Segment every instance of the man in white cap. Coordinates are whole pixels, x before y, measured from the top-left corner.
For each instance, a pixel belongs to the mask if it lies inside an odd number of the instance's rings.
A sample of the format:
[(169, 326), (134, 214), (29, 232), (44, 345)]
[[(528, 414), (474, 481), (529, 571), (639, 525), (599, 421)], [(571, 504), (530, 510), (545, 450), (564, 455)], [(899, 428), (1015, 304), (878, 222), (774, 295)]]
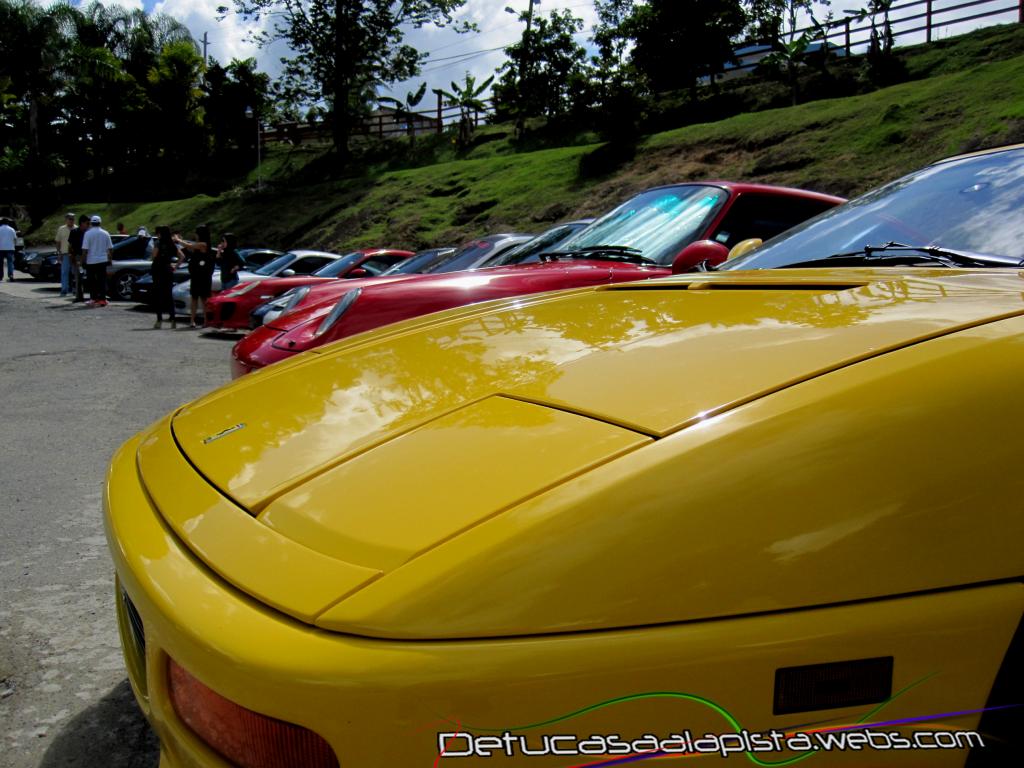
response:
[(106, 286), (106, 274), (107, 266), (111, 261), (112, 242), (109, 233), (101, 226), (102, 222), (101, 217), (95, 215), (90, 218), (91, 226), (83, 237), (82, 250), (89, 282), (91, 299), (86, 305), (99, 307), (108, 306), (105, 294)]
[(69, 250), (70, 233), (75, 229), (75, 214), (68, 212), (65, 217), (65, 222), (57, 230), (55, 238), (56, 251), (60, 270), (61, 285), (60, 296), (67, 296), (70, 289), (71, 264), (72, 260)]

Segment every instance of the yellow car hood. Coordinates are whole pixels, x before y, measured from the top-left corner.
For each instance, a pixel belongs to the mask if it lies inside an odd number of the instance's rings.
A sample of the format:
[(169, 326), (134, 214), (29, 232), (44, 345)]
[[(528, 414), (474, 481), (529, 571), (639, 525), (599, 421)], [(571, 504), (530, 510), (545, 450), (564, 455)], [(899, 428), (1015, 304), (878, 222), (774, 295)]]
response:
[[(492, 578), (517, 591), (485, 566), (502, 549), (500, 540), (480, 539), (474, 555), (459, 551), (467, 541), (501, 529), (492, 524), (570, 484), (586, 497), (587, 481), (675, 436), (764, 397), (891, 351), (1021, 314), (1024, 283), (1016, 272), (791, 270), (690, 276), (476, 305), (383, 329), (250, 376), (182, 409), (172, 420), (173, 440), (192, 467), (236, 509), (246, 510), (255, 527), (233, 529), (234, 563), (225, 575), (237, 585), (289, 613), (334, 629), (384, 636), (451, 637), (589, 629), (688, 619), (717, 610), (700, 604), (667, 609), (658, 594), (551, 610), (517, 604), (508, 610), (482, 610), (454, 622), (444, 585), (477, 569), (481, 581), (468, 588), (486, 595)], [(281, 567), (302, 574), (305, 551), (337, 579), (294, 609), (287, 594), (267, 595), (269, 579), (258, 556), (246, 565), (247, 529), (259, 540), (298, 545)], [(189, 513), (169, 513), (175, 490), (169, 485), (156, 503), (195, 550)], [(599, 500), (590, 509), (626, 539), (638, 533)], [(721, 615), (751, 608), (746, 600), (719, 601)], [(161, 469), (140, 449), (143, 480)], [(526, 582), (518, 592), (535, 595), (550, 588)], [(586, 578), (596, 589), (609, 574), (589, 572)], [(578, 542), (571, 540), (562, 552), (571, 561)], [(566, 578), (562, 565), (547, 574)], [(596, 563), (579, 561), (576, 568), (593, 569)]]

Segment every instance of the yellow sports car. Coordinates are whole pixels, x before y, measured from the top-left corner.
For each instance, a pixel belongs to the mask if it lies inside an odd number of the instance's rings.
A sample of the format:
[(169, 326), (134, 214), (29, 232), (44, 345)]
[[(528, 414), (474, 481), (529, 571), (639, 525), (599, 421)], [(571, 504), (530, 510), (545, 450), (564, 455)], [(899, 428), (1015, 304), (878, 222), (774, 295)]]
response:
[(393, 325), (295, 358), (188, 404), (124, 446), (113, 460), (106, 488), (106, 525), (118, 579), (120, 629), (132, 687), (162, 742), (161, 766), (402, 767), (517, 765), (568, 768), (702, 757), (758, 765), (962, 766), (1015, 764), (1020, 744), (1024, 536), (1024, 396), (1024, 147), (939, 162), (832, 211), (730, 263), (743, 268), (478, 304)]

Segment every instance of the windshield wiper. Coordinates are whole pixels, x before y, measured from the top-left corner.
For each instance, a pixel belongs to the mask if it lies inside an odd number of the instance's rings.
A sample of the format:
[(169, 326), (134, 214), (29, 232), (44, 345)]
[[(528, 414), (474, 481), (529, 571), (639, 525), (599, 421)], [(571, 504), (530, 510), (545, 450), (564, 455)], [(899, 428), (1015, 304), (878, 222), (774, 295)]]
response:
[[(950, 268), (979, 267), (1020, 267), (1020, 260), (1006, 257), (954, 250), (934, 245), (910, 245), (891, 241), (882, 245), (866, 245), (862, 249), (784, 265), (785, 268), (801, 267), (828, 261), (839, 261), (846, 260), (855, 263), (864, 263), (890, 261), (919, 261), (924, 260), (937, 263)], [(919, 254), (914, 257), (909, 254)]]
[(634, 261), (638, 263), (657, 265), (655, 261), (643, 255), (640, 249), (619, 245), (597, 245), (560, 252), (549, 252), (543, 255), (551, 257), (567, 256), (573, 258), (619, 260)]

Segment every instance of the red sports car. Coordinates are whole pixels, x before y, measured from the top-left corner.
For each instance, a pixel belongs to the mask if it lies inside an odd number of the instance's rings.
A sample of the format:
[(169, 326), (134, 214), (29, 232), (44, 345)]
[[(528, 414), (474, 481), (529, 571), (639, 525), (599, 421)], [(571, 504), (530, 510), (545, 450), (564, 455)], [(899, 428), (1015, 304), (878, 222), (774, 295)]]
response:
[[(422, 276), (393, 283), (343, 285), (312, 289), (304, 307), (283, 315), (270, 324), (257, 329), (235, 345), (232, 355), (232, 374), (236, 377), (304, 351), (377, 327), (429, 313), (477, 302), (560, 289), (647, 279), (690, 270), (713, 253), (716, 262), (723, 261), (730, 247), (748, 238), (769, 238), (844, 201), (838, 197), (780, 187), (715, 181), (667, 186), (648, 190), (627, 201), (563, 243), (544, 263), (484, 269), (473, 272)], [(323, 290), (324, 302), (310, 303), (309, 298)]]
[(339, 278), (359, 278), (375, 276), (414, 255), (411, 251), (375, 248), (356, 250), (328, 264), (310, 275), (297, 275), (289, 277), (273, 277), (247, 282), (211, 297), (206, 304), (206, 327), (243, 330), (249, 328), (249, 313), (257, 306), (294, 288), (326, 282)]

